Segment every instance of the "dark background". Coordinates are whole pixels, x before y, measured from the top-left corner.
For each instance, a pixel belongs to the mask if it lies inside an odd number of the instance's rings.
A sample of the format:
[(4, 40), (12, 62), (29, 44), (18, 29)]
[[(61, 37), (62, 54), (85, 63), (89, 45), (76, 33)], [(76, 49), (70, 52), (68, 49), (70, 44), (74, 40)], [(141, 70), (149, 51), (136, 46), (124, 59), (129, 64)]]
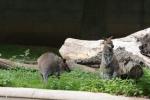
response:
[(106, 37), (112, 35), (115, 37), (122, 37), (142, 29), (149, 27), (150, 21), (150, 0), (0, 0), (0, 42), (3, 43), (27, 44), (34, 45), (45, 45), (58, 47), (63, 43), (66, 38), (70, 37), (75, 38), (95, 40), (100, 39), (105, 36)]

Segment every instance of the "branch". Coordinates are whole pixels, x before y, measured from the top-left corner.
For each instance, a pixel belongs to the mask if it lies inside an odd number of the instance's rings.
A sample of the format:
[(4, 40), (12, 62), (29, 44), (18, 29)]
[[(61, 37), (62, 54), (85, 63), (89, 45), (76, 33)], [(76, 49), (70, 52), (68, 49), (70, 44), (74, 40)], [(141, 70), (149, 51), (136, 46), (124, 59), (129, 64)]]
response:
[(15, 62), (7, 59), (0, 58), (0, 68), (7, 69), (9, 68), (20, 67), (30, 68), (37, 69), (37, 64), (27, 64)]

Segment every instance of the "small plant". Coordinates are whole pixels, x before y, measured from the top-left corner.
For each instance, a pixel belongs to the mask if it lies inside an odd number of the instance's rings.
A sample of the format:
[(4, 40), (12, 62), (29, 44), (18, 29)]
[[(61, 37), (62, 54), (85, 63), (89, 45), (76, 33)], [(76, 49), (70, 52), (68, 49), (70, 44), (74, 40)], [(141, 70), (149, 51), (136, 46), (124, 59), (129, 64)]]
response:
[(30, 49), (26, 49), (23, 54), (17, 55), (12, 56), (10, 59), (11, 60), (20, 62), (24, 62), (29, 60), (32, 59), (28, 56), (30, 56)]
[(11, 81), (8, 77), (10, 76), (7, 76), (7, 78), (4, 78), (4, 75), (6, 74), (1, 73), (0, 76), (0, 86), (4, 86), (3, 87), (7, 86), (11, 86)]
[(24, 54), (18, 55), (21, 57), (25, 59), (29, 59), (30, 51), (30, 49), (28, 49), (24, 51)]
[(10, 86), (11, 85), (11, 81), (7, 79), (1, 79), (0, 82), (0, 86), (6, 87), (4, 86)]

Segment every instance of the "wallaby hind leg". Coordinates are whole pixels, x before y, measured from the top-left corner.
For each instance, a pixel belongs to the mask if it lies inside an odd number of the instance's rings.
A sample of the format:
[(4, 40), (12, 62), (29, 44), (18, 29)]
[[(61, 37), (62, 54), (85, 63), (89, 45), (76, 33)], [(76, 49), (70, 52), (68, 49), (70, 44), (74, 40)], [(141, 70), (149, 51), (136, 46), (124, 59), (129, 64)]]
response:
[(59, 80), (60, 77), (60, 67), (58, 66), (56, 70), (56, 75)]
[(43, 78), (44, 82), (46, 82), (47, 84), (49, 74), (47, 72), (43, 74)]
[(114, 72), (112, 76), (114, 78), (118, 77), (118, 73), (116, 72)]
[(43, 75), (44, 74), (40, 73), (41, 78), (44, 80)]
[(109, 74), (105, 73), (101, 72), (103, 73), (100, 73), (100, 77), (103, 79), (111, 79), (111, 76)]

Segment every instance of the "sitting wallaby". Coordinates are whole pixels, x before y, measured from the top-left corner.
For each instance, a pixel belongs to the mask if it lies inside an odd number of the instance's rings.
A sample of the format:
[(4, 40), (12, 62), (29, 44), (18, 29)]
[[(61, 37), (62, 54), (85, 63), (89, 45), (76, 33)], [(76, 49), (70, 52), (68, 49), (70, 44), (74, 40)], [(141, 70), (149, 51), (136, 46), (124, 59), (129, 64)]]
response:
[(37, 59), (39, 70), (45, 82), (47, 82), (49, 74), (50, 75), (54, 75), (54, 74), (58, 76), (59, 78), (60, 72), (64, 71), (68, 71), (69, 73), (70, 69), (67, 64), (65, 59), (63, 59), (55, 54), (50, 52), (47, 52), (43, 54), (38, 58), (38, 61)]
[(112, 40), (111, 42), (112, 37), (108, 37), (110, 38), (105, 39), (103, 43), (104, 43), (104, 47), (102, 53), (102, 57), (100, 67), (100, 76), (104, 79), (109, 79), (113, 77), (116, 77), (119, 73), (119, 64), (115, 56), (114, 55), (113, 49), (114, 47)]

